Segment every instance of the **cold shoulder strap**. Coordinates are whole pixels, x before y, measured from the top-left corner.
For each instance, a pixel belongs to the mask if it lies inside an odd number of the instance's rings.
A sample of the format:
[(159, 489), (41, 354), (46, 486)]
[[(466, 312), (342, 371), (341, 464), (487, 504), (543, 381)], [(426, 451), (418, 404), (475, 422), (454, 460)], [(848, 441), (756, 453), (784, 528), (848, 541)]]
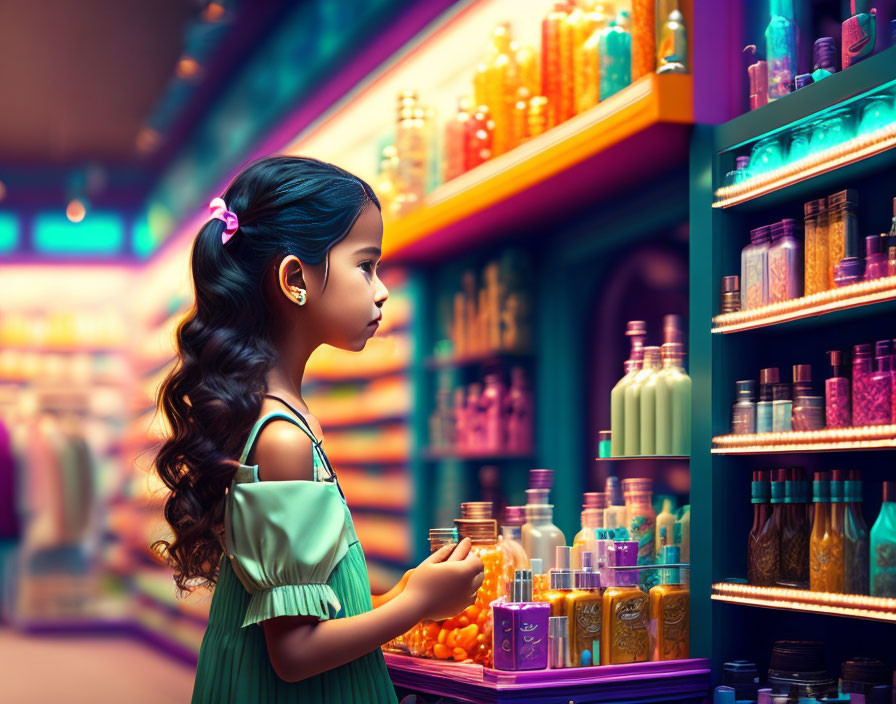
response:
[(263, 416), (256, 422), (251, 431), (240, 459), (240, 464), (245, 464), (257, 438), (259, 433), (271, 420), (278, 419), (286, 420), (292, 423), (301, 429), (311, 440), (314, 445), (319, 445), (319, 441), (315, 438), (313, 433), (294, 416), (283, 411), (273, 411)]

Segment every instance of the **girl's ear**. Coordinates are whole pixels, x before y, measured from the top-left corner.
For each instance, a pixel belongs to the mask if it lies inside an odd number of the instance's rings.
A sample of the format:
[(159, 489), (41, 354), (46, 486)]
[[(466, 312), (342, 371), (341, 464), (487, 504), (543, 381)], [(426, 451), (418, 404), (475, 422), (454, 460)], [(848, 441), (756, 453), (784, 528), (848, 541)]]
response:
[(301, 261), (293, 255), (287, 255), (280, 263), (278, 270), (278, 283), (281, 290), (291, 301), (303, 306), (307, 296), (307, 287), (303, 275), (303, 269)]

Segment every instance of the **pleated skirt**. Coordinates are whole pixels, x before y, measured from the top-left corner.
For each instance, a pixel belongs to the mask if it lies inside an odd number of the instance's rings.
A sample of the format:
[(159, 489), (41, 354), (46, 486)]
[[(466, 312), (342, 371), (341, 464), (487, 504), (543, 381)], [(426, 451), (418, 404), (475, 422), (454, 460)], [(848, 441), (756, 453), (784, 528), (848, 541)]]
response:
[[(397, 698), (386, 668), (382, 652), (377, 649), (349, 663), (298, 682), (290, 683), (279, 678), (271, 666), (261, 623), (241, 628), (250, 597), (225, 558), (222, 563), (210, 610), (209, 622), (201, 645), (191, 704), (283, 704), (300, 702), (306, 704), (397, 704)], [(332, 573), (329, 583), (340, 600), (345, 617), (361, 614), (371, 609), (368, 575), (364, 555), (359, 543), (354, 543)]]

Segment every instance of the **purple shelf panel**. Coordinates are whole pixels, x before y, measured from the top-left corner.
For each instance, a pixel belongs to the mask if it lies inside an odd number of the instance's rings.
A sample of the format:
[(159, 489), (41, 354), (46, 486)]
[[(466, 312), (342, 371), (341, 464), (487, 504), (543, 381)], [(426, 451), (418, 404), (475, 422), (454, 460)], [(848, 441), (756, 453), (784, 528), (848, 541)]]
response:
[(397, 686), (421, 692), (446, 696), (469, 702), (538, 702), (542, 704), (567, 704), (571, 701), (579, 704), (615, 702), (702, 702), (710, 692), (710, 669), (708, 659), (699, 659), (579, 668), (517, 672), (498, 671), (477, 665), (449, 663), (386, 653), (385, 658), (392, 680)]

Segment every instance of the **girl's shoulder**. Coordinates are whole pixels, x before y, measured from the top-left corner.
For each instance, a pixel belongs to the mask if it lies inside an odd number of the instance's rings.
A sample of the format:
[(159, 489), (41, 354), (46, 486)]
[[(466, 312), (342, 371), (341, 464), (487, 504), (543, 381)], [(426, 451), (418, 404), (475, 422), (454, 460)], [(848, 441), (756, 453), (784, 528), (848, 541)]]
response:
[(314, 446), (318, 441), (313, 429), (317, 425), (317, 421), (304, 416), (308, 423), (307, 427), (291, 413), (266, 402), (263, 406), (261, 414), (253, 430), (254, 438), (250, 436), (250, 445), (244, 463), (251, 466), (255, 464), (258, 468), (257, 476), (260, 481), (313, 480), (315, 476), (314, 469)]

